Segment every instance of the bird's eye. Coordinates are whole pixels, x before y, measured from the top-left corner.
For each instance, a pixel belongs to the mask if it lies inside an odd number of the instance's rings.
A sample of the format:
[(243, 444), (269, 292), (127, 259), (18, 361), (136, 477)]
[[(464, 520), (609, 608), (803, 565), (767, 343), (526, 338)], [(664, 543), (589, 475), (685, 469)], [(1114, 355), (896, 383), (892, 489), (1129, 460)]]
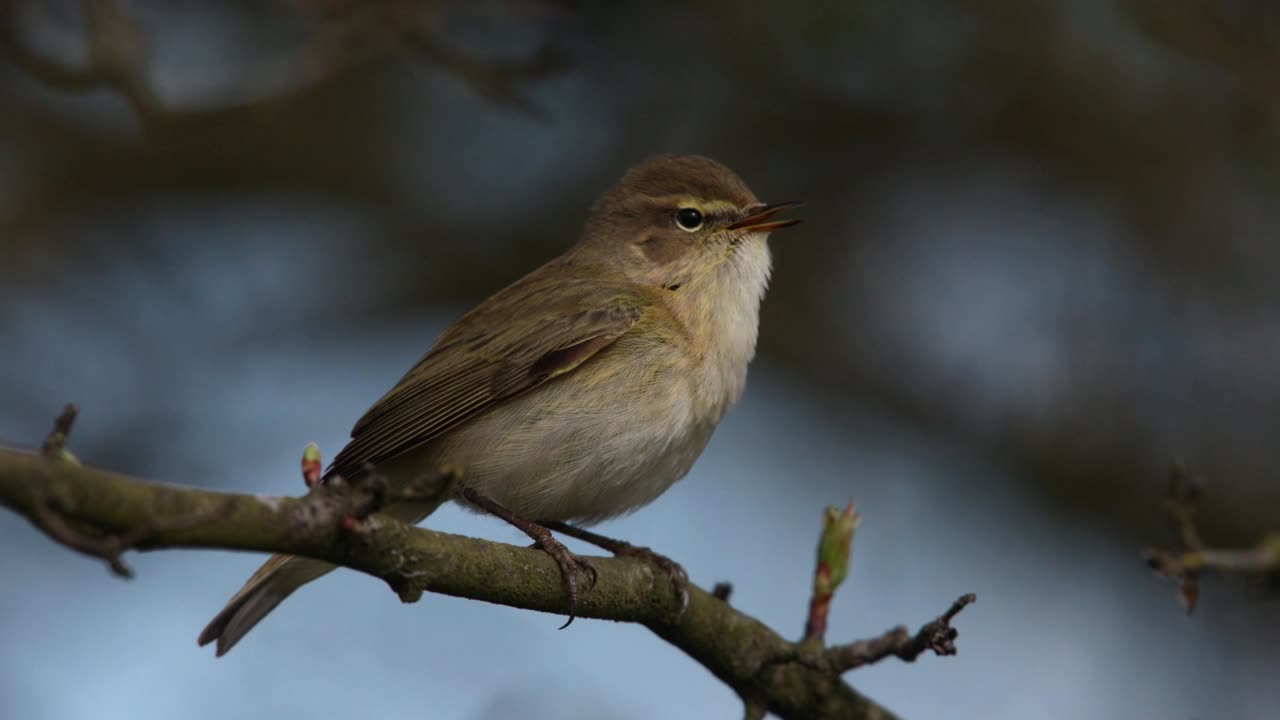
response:
[(692, 232), (697, 230), (703, 225), (703, 215), (698, 209), (686, 207), (678, 210), (675, 216), (675, 221), (680, 228), (686, 231)]

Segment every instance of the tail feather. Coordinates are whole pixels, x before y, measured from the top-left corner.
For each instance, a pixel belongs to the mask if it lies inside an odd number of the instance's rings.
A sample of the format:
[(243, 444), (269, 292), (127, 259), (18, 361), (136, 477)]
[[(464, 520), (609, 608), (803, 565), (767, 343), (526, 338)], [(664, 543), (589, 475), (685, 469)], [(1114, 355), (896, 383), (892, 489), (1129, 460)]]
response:
[[(202, 646), (216, 641), (216, 656), (222, 656), (281, 602), (301, 586), (334, 570), (337, 566), (323, 561), (290, 555), (273, 555), (228, 602), (224, 609), (215, 616), (200, 634), (197, 642)], [(413, 524), (420, 522), (441, 505), (449, 496), (447, 488), (427, 501), (397, 503), (387, 507), (385, 512), (404, 523)]]
[(224, 609), (215, 616), (200, 634), (197, 644), (204, 646), (216, 640), (216, 656), (222, 656), (227, 652), (266, 615), (299, 587), (333, 570), (336, 566), (322, 561), (290, 555), (276, 555), (269, 559), (228, 602)]

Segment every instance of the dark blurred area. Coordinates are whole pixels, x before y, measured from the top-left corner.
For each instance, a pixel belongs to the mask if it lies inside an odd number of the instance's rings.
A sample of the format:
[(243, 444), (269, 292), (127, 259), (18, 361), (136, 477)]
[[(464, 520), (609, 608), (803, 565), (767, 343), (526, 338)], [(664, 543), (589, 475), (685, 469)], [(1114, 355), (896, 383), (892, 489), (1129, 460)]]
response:
[[(804, 463), (822, 441), (942, 459), (911, 492), (938, 498), (939, 533), (908, 542), (919, 527), (904, 512), (893, 559), (927, 574), (936, 547), (984, 532), (1022, 553), (1033, 571), (1124, 595), (1151, 618), (1132, 643), (1166, 633), (1196, 633), (1163, 670), (1113, 661), (1103, 645), (1045, 673), (1127, 675), (1154, 698), (1185, 682), (1180, 700), (1137, 704), (1157, 716), (1264, 717), (1280, 696), (1246, 680), (1278, 667), (1275, 595), (1243, 582), (1208, 582), (1199, 614), (1180, 618), (1173, 590), (1145, 575), (1137, 548), (1170, 537), (1159, 506), (1166, 468), (1177, 458), (1205, 481), (1199, 526), (1210, 543), (1237, 547), (1280, 525), (1276, 437), (1280, 404), (1280, 5), (1252, 0), (1130, 0), (589, 3), (494, 0), (477, 1), (0, 2), (0, 441), (34, 444), (64, 400), (85, 406), (73, 446), (86, 462), (165, 480), (264, 492), (301, 492), (288, 461), (315, 435), (331, 455), (349, 426), (455, 315), (574, 242), (588, 205), (630, 165), (659, 152), (700, 152), (733, 167), (764, 200), (805, 199), (804, 226), (772, 240), (776, 264), (747, 402), (757, 409), (745, 437), (772, 437), (782, 465)], [(901, 479), (830, 467), (773, 479), (774, 492), (812, 495), (814, 520), (823, 501), (865, 500)], [(975, 701), (960, 716), (1111, 716), (1121, 690), (1086, 705)], [(1041, 655), (1034, 646), (996, 646), (968, 692), (1019, 692), (1003, 670)], [(501, 718), (539, 692), (496, 683), (466, 716)], [(900, 709), (926, 680), (922, 665), (899, 667), (881, 699)], [(188, 591), (206, 615), (251, 562)], [(993, 644), (961, 621), (960, 658), (927, 663), (942, 676), (967, 662), (965, 643)], [(1044, 606), (1029, 601), (1008, 611), (1054, 625)], [(615, 707), (607, 717), (669, 717), (659, 704), (646, 711)], [(809, 562), (810, 526), (798, 525), (796, 565)], [(876, 583), (854, 576), (863, 604), (878, 607)], [(724, 717), (738, 713), (727, 693), (708, 701)], [(856, 439), (888, 426), (899, 445)], [(51, 557), (64, 551), (34, 537), (28, 544)], [(81, 716), (49, 699), (48, 717)], [(68, 562), (66, 582), (95, 569)], [(946, 594), (919, 599), (921, 608), (946, 606)], [(870, 539), (854, 561), (874, 564)], [(1206, 662), (1218, 675), (1197, 692)], [(1096, 556), (1062, 549), (1099, 543)], [(697, 483), (733, 482), (710, 470)], [(14, 521), (3, 537), (32, 532)], [(132, 716), (164, 715), (149, 704)], [(723, 457), (739, 451), (720, 436)]]

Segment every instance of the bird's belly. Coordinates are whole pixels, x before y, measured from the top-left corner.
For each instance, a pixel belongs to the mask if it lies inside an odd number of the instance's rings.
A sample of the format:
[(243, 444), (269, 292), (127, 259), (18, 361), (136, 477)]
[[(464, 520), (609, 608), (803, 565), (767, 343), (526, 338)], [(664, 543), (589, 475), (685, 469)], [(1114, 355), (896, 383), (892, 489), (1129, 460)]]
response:
[(448, 465), (460, 469), (462, 483), (526, 519), (571, 521), (587, 524), (628, 512), (651, 502), (687, 473), (709, 440), (718, 418), (698, 411), (685, 383), (667, 381), (615, 386), (610, 394), (577, 383), (553, 382), (503, 404), (501, 412), (485, 413), (431, 445), (430, 454), (435, 466)]

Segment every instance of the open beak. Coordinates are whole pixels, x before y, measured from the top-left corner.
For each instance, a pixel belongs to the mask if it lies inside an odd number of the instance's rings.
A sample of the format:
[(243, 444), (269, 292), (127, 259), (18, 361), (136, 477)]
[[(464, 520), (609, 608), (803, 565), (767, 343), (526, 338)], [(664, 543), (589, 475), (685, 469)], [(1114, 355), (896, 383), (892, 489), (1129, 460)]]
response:
[(787, 201), (785, 202), (753, 206), (748, 208), (744, 217), (727, 226), (731, 230), (746, 230), (752, 232), (766, 232), (795, 225), (802, 221), (798, 219), (769, 220), (774, 216), (782, 211), (802, 205), (803, 201)]

